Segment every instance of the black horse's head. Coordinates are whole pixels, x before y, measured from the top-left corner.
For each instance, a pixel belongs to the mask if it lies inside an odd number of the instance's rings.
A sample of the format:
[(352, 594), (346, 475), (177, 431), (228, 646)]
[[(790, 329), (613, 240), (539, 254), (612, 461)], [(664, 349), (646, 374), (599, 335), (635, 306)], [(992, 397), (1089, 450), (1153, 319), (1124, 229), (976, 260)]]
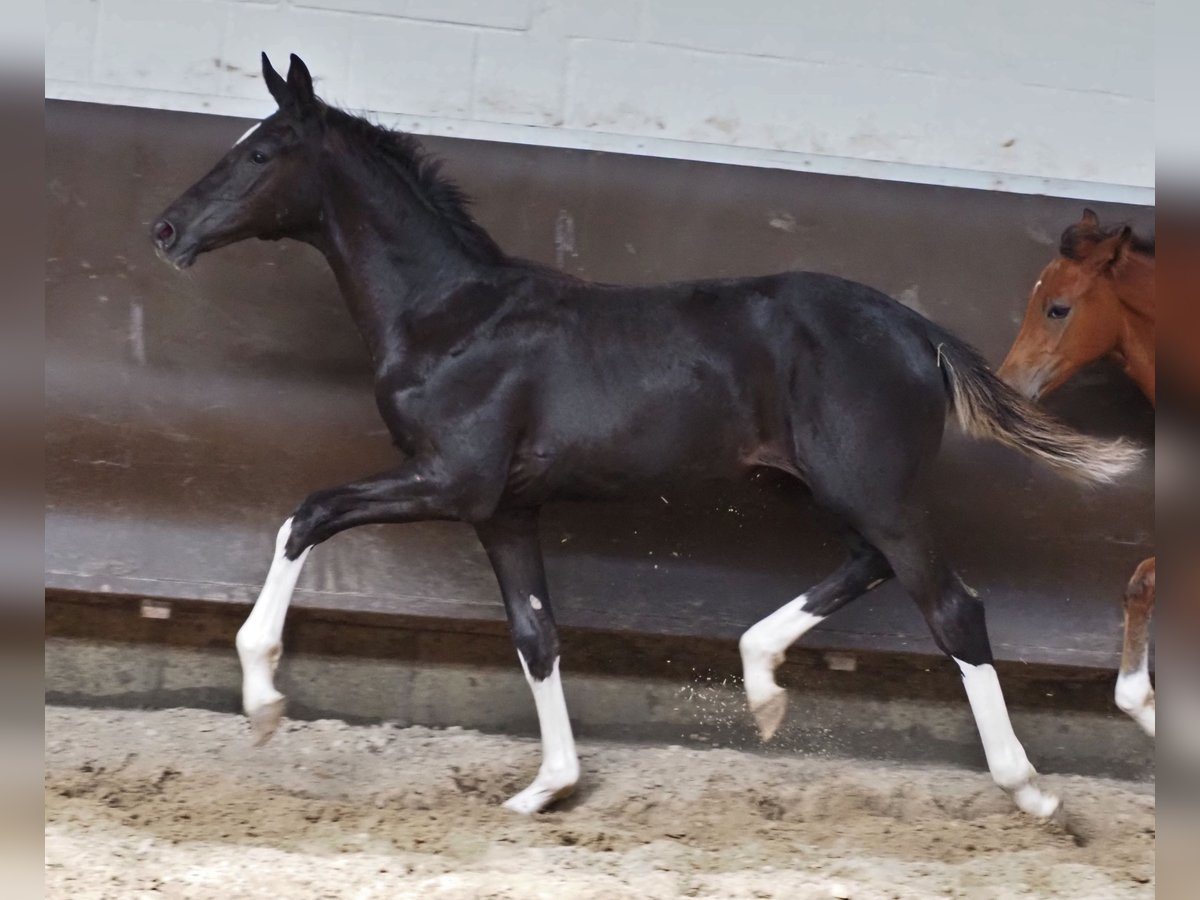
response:
[(310, 74), (303, 61), (293, 54), (286, 80), (277, 73), (264, 53), (262, 57), (263, 77), (279, 109), (244, 135), (209, 173), (168, 206), (152, 227), (152, 238), (160, 256), (179, 269), (189, 266), (199, 254), (248, 238), (275, 239), (304, 236), (319, 219), (321, 196), (317, 165), (322, 144), (321, 102), (315, 98)]

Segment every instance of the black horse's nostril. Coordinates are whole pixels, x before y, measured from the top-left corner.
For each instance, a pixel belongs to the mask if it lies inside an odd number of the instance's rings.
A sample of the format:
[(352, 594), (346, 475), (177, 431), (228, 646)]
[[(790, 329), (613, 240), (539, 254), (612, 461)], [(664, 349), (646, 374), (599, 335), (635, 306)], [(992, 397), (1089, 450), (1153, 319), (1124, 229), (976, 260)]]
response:
[(157, 222), (154, 227), (153, 232), (153, 236), (156, 244), (161, 248), (165, 250), (170, 248), (174, 244), (176, 237), (176, 232), (171, 223), (164, 219)]

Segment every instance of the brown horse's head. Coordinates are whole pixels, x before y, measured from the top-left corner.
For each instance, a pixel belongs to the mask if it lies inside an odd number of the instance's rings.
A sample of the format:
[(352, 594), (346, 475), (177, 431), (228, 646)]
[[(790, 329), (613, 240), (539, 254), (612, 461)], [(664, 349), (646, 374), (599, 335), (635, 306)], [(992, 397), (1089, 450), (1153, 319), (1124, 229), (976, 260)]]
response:
[(1114, 279), (1131, 248), (1132, 230), (1127, 226), (1103, 230), (1094, 212), (1085, 209), (1080, 221), (1068, 227), (1062, 235), (1058, 256), (1045, 267), (1031, 292), (1021, 330), (997, 374), (1025, 396), (1035, 399), (1053, 390), (1087, 364), (1113, 352), (1119, 343), (1122, 315)]

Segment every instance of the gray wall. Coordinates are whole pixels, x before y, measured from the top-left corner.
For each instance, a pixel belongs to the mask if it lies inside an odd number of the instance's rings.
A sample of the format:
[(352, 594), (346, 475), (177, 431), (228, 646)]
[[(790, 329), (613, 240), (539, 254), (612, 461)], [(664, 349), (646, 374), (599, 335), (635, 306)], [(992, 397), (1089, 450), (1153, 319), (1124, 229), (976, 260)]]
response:
[(293, 51), (307, 59), (322, 94), (344, 106), (365, 110), (418, 133), (612, 151), (991, 189), (1149, 203), (1154, 195), (1154, 4), (1137, 0), (1089, 0), (1086, 16), (1073, 4), (1020, 0), (887, 0), (741, 0), (292, 0), (50, 0), (46, 16), (46, 91), (48, 97), (262, 118), (274, 108), (258, 76), (261, 49), (282, 65)]
[[(254, 242), (222, 250), (181, 275), (156, 260), (145, 235), (151, 218), (217, 159), (247, 124), (217, 117), (62, 102), (47, 103), (47, 585), (53, 588), (246, 602), (256, 595), (279, 523), (307, 492), (388, 467), (394, 457), (374, 408), (365, 356), (322, 260), (306, 246)], [(605, 281), (649, 281), (806, 268), (833, 272), (877, 286), (955, 330), (998, 362), (1015, 332), (1027, 290), (1081, 204), (1075, 201), (581, 151), (429, 138), (477, 202), (477, 215), (507, 250)], [(825, 522), (796, 486), (770, 474), (745, 485), (655, 503), (565, 506), (547, 511), (545, 541), (559, 620), (566, 626), (728, 638), (828, 573), (839, 557)], [(1153, 496), (1149, 471), (1114, 489), (1083, 490), (1000, 448), (949, 438), (944, 454), (937, 513), (949, 553), (987, 602), (994, 643), (1000, 658), (1106, 666), (1118, 659), (1121, 589), (1134, 564), (1150, 551)], [(502, 617), (486, 562), (464, 525), (368, 528), (339, 537), (312, 554), (297, 597), (300, 604), (477, 621)], [(808, 645), (933, 652), (919, 615), (890, 586), (862, 599), (805, 639)], [(1051, 408), (1088, 431), (1152, 440), (1152, 409), (1118, 374), (1103, 366), (1083, 374), (1055, 398)], [(1101, 216), (1149, 224), (1153, 211), (1097, 204)]]

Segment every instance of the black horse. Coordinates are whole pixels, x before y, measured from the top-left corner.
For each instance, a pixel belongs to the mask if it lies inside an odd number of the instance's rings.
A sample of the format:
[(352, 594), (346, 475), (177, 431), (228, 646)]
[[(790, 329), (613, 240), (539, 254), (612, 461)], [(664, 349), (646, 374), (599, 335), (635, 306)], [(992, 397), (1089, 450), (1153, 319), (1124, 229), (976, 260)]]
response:
[(497, 575), (520, 660), (533, 690), (542, 731), (544, 760), (532, 785), (505, 805), (529, 813), (572, 791), (580, 771), (558, 673), (559, 647), (537, 535), (538, 508), (555, 499), (597, 499), (660, 491), (664, 486), (737, 477), (753, 467), (774, 467), (801, 479), (841, 523), (848, 559), (835, 573), (747, 631), (740, 642), (748, 699), (765, 739), (779, 725), (786, 702), (773, 674), (787, 647), (825, 616), (889, 578), (896, 577), (919, 605), (938, 644), (960, 666), (992, 774), (1024, 811), (1046, 818), (1059, 802), (1036, 786), (1034, 770), (1012, 730), (992, 663), (982, 604), (933, 545), (922, 491), (951, 409), (967, 433), (999, 440), (1084, 479), (1107, 482), (1133, 467), (1140, 453), (1126, 444), (1093, 441), (1059, 426), (993, 376), (978, 353), (941, 328), (873, 289), (829, 275), (802, 273), (636, 287), (593, 284), (506, 254), (467, 212), (464, 197), (412, 137), (376, 126), (319, 101), (304, 63), (294, 55), (285, 81), (263, 55), (263, 77), (280, 108), (236, 144), (212, 171), (174, 202), (153, 225), (152, 238), (166, 261), (184, 268), (200, 254), (245, 238), (296, 239), (316, 246), (328, 259), (372, 358), (378, 407), (402, 456), (394, 470), (309, 495), (283, 525), (265, 587), (236, 641), (244, 673), (244, 706), (262, 740), (276, 729), (284, 701), (272, 684), (286, 610), (305, 555), (311, 547), (355, 525), (443, 519), (472, 523)]

